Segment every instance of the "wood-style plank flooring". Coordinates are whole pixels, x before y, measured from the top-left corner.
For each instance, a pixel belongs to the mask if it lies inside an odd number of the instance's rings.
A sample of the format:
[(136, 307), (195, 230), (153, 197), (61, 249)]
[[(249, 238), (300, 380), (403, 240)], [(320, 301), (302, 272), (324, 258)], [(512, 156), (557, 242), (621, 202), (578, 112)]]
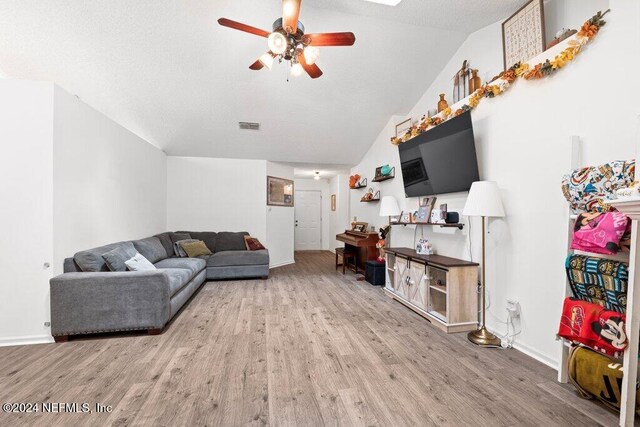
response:
[(0, 414), (0, 425), (209, 425), (390, 425), (485, 425), (490, 426), (617, 425), (617, 417), (593, 403), (578, 398), (571, 388), (555, 383), (555, 371), (514, 350), (481, 349), (467, 342), (465, 334), (447, 335), (432, 327), (428, 322), (383, 294), (381, 289), (333, 271), (334, 256), (328, 252), (296, 253), (296, 264), (272, 270), (269, 280), (208, 282), (161, 336), (133, 335), (72, 341), (68, 343), (0, 348), (0, 402), (83, 402), (113, 405), (113, 413), (69, 414)]

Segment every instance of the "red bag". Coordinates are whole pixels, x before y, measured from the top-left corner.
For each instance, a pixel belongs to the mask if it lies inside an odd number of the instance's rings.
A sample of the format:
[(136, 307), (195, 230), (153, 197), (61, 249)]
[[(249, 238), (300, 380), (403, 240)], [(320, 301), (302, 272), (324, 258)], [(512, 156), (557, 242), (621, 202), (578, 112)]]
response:
[(625, 331), (625, 315), (605, 308), (599, 305), (573, 298), (567, 297), (564, 302), (558, 336), (565, 339), (583, 344), (597, 351), (612, 357), (621, 357), (624, 349), (627, 345), (627, 339)]

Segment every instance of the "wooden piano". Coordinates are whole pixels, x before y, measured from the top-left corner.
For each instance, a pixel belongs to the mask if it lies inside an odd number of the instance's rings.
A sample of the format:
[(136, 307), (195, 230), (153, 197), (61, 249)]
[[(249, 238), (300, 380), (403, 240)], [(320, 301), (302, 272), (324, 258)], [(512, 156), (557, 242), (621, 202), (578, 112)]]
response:
[(366, 261), (376, 259), (378, 256), (378, 249), (376, 248), (376, 244), (379, 240), (379, 235), (375, 232), (361, 232), (353, 230), (347, 230), (343, 233), (335, 235), (337, 240), (345, 243), (345, 250), (349, 250), (356, 253), (356, 264), (358, 272), (364, 273)]

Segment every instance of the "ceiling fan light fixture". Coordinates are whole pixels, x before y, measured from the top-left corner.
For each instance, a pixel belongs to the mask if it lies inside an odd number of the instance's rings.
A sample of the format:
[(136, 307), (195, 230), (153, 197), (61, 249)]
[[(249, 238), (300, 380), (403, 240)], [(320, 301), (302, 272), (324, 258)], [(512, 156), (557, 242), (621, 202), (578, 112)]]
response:
[(291, 71), (291, 75), (295, 77), (299, 77), (303, 72), (304, 71), (303, 68), (300, 63), (295, 62), (295, 63), (292, 64)]
[(276, 55), (282, 54), (286, 51), (287, 47), (287, 40), (285, 36), (279, 32), (276, 31), (271, 33), (268, 37), (268, 46), (271, 52), (272, 52)]
[(266, 52), (258, 58), (258, 61), (263, 65), (270, 70), (272, 69), (272, 64), (273, 66), (274, 59), (271, 53), (270, 52)]
[(308, 46), (306, 47), (305, 47), (303, 52), (305, 60), (307, 64), (312, 65), (316, 62), (320, 55), (320, 49), (314, 46)]

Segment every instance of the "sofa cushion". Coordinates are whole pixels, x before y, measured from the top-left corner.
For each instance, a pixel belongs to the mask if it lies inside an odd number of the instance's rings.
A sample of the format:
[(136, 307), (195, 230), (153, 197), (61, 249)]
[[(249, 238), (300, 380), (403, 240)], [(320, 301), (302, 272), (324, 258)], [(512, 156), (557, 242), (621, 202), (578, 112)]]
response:
[(216, 243), (217, 235), (219, 233), (213, 232), (208, 232), (188, 232), (192, 239), (202, 240), (211, 252), (215, 252)]
[(135, 248), (131, 242), (126, 242), (121, 244), (112, 250), (102, 255), (102, 256), (110, 271), (127, 271), (127, 266), (125, 262), (135, 256), (137, 252)]
[(208, 255), (212, 255), (212, 253), (202, 240), (196, 240), (198, 241), (187, 243), (183, 243), (181, 246), (188, 256), (193, 258)]
[(151, 271), (157, 268), (147, 259), (142, 255), (140, 253), (136, 253), (132, 258), (125, 261), (125, 264), (130, 271)]
[(217, 232), (215, 252), (230, 251), (239, 251), (246, 250), (246, 248), (244, 240), (244, 236), (250, 235), (246, 232)]
[(176, 294), (190, 282), (193, 276), (189, 270), (178, 268), (175, 269), (171, 268), (161, 269), (169, 278), (169, 293), (170, 297)]
[(132, 241), (133, 244), (137, 251), (152, 263), (155, 263), (168, 257), (165, 249), (158, 237), (150, 237), (144, 239)]
[(250, 251), (260, 250), (267, 249), (260, 242), (257, 238), (249, 236), (244, 236), (245, 243), (246, 249)]
[(156, 268), (161, 269), (184, 269), (190, 271), (191, 277), (195, 276), (198, 272), (202, 271), (206, 266), (206, 260), (202, 259), (194, 258), (168, 258), (155, 263)]
[(82, 251), (79, 252), (74, 255), (74, 260), (80, 269), (84, 272), (92, 272), (109, 271), (109, 269), (102, 257), (104, 254), (118, 247), (124, 242), (120, 242)]
[(172, 244), (174, 244), (178, 241), (187, 239), (191, 239), (190, 233), (186, 232), (175, 232), (170, 234), (171, 240), (172, 240)]
[(229, 251), (217, 252), (208, 258), (207, 263), (207, 267), (220, 267), (233, 266), (256, 265), (269, 265), (269, 257), (268, 250), (264, 250), (248, 251), (244, 250), (238, 251)]
[(167, 254), (167, 257), (171, 257), (174, 256), (173, 247), (173, 243), (171, 234), (174, 234), (170, 232), (166, 232), (164, 233), (158, 234), (154, 236), (158, 238), (163, 246)]
[(196, 242), (199, 240), (193, 239), (183, 239), (185, 240), (180, 240), (174, 243), (174, 256), (179, 257), (188, 257), (187, 253), (185, 251), (182, 246), (183, 244)]

